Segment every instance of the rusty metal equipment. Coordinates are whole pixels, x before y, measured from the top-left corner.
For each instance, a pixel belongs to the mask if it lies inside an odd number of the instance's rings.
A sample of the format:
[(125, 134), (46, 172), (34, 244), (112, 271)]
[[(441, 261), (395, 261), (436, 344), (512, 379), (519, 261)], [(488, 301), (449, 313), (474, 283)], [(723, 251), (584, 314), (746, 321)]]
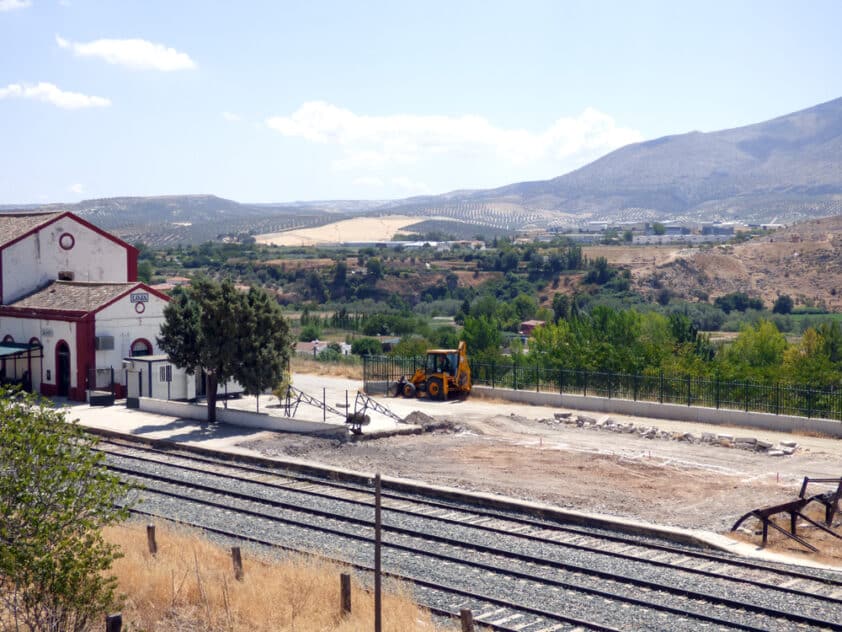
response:
[[(842, 497), (842, 477), (836, 478), (813, 478), (805, 477), (802, 484), (799, 494), (799, 498), (807, 498), (811, 501), (817, 502), (825, 506), (825, 525), (831, 528), (834, 516), (839, 512), (839, 502)], [(810, 483), (827, 484), (836, 484), (836, 491), (827, 491), (816, 494), (809, 497), (806, 496), (807, 488)]]
[[(768, 530), (770, 526), (787, 537), (794, 540), (811, 551), (817, 553), (818, 549), (797, 535), (797, 520), (800, 518), (817, 528), (837, 538), (842, 539), (840, 535), (830, 529), (833, 517), (838, 510), (838, 505), (842, 491), (842, 476), (838, 479), (821, 479), (805, 477), (798, 498), (792, 501), (769, 507), (755, 509), (747, 513), (737, 520), (730, 531), (734, 531), (747, 519), (753, 517), (761, 521), (762, 525), (762, 547), (766, 547), (768, 536)], [(825, 516), (827, 526), (820, 524), (804, 514), (802, 510), (812, 502), (818, 502), (825, 505)], [(811, 483), (837, 483), (837, 488), (835, 492), (826, 492), (807, 497), (806, 493), (807, 485)], [(780, 514), (788, 514), (790, 519), (790, 528), (789, 532), (777, 525), (771, 518)]]
[(320, 409), (342, 417), (346, 417), (346, 414), (333, 407), (327, 405), (325, 401), (321, 401), (314, 397), (290, 385), (287, 390), (286, 396), (280, 401), (284, 407), (284, 414), (291, 418), (295, 417), (298, 407), (302, 402), (313, 406)]
[(432, 349), (427, 351), (425, 364), (410, 376), (403, 376), (397, 381), (390, 385), (390, 394), (394, 396), (414, 397), (426, 393), (430, 399), (444, 400), (451, 395), (467, 396), (470, 392), (472, 385), (471, 369), (468, 361), (465, 341), (460, 341), (457, 349)]
[(360, 390), (356, 395), (354, 405), (354, 413), (349, 413), (346, 417), (346, 422), (349, 426), (352, 433), (358, 435), (362, 433), (362, 426), (370, 424), (370, 416), (366, 413), (370, 409), (387, 416), (395, 420), (399, 423), (404, 423), (404, 420), (390, 410), (385, 406)]

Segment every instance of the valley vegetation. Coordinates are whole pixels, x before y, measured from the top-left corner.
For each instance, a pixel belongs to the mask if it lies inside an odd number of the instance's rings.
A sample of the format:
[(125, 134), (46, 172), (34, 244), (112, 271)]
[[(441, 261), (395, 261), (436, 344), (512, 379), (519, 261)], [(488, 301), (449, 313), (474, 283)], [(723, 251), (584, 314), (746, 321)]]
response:
[[(317, 354), (316, 360), (354, 362), (353, 357), (389, 353), (408, 357), (423, 354), (428, 347), (453, 347), (464, 337), (473, 362), (524, 362), (550, 369), (570, 369), (648, 375), (666, 374), (739, 381), (837, 387), (842, 379), (842, 325), (837, 314), (828, 313), (818, 304), (797, 304), (789, 295), (781, 295), (770, 305), (757, 296), (737, 291), (710, 298), (703, 290), (682, 298), (663, 287), (637, 287), (628, 268), (610, 265), (605, 257), (588, 258), (586, 249), (561, 237), (545, 242), (518, 243), (498, 237), (452, 245), (450, 249), (392, 247), (344, 248), (285, 248), (247, 243), (217, 243), (157, 250), (142, 248), (141, 269), (150, 281), (161, 281), (169, 276), (202, 274), (240, 284), (262, 286), (286, 311), (301, 342), (319, 339), (331, 344)], [(544, 321), (528, 338), (519, 334), (524, 320)], [(339, 342), (351, 343), (352, 358), (342, 358)], [(439, 234), (418, 237), (446, 237)]]

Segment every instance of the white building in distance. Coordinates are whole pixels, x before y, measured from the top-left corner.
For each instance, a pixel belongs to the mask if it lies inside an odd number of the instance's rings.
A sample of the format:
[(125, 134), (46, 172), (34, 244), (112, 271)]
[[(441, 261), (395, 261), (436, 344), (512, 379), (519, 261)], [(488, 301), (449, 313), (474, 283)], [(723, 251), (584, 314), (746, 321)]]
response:
[(119, 386), (123, 357), (161, 353), (155, 341), (164, 318), (163, 310), (169, 300), (167, 296), (137, 281), (138, 250), (127, 243), (69, 212), (0, 214), (0, 381), (22, 384), (25, 389), (84, 402), (87, 390), (99, 386), (114, 373)]

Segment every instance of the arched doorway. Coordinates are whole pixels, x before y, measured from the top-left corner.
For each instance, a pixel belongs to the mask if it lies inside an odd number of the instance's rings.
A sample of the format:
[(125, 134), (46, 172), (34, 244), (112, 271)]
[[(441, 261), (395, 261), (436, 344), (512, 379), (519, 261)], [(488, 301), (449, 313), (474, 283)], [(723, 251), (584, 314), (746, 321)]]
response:
[(70, 369), (71, 365), (70, 360), (70, 350), (68, 344), (62, 340), (56, 345), (56, 375), (57, 395), (61, 397), (68, 397), (70, 389)]

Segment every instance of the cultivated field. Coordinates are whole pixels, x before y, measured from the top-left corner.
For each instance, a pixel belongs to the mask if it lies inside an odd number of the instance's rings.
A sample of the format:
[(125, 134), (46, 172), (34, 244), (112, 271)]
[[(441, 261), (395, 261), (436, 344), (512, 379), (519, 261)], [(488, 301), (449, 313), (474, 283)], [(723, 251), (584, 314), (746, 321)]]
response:
[(388, 241), (402, 229), (419, 221), (419, 217), (401, 216), (386, 216), (384, 217), (360, 217), (336, 222), (322, 226), (288, 231), (277, 233), (269, 233), (256, 236), (256, 242), (284, 246), (315, 246), (335, 244), (343, 242), (378, 241)]

